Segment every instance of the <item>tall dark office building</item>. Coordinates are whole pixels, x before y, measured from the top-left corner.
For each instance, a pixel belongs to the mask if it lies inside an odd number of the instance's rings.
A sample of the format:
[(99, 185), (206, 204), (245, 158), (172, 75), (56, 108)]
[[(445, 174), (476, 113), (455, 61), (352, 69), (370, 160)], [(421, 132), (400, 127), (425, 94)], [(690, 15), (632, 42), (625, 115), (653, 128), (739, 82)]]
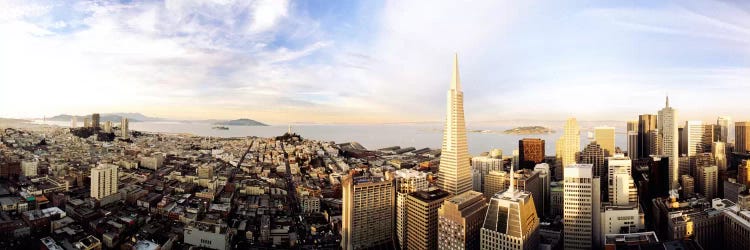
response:
[(750, 129), (747, 128), (750, 127), (750, 122), (735, 122), (735, 152), (742, 153), (747, 153), (750, 149), (750, 140), (748, 140), (750, 136)]
[(545, 141), (541, 139), (535, 138), (525, 138), (519, 141), (519, 156), (520, 168), (525, 169), (534, 169), (535, 165), (543, 162), (545, 155)]
[[(600, 177), (600, 184), (603, 187), (607, 186), (608, 177), (607, 168), (605, 164), (606, 152), (600, 145), (593, 141), (592, 141), (582, 151), (579, 156), (578, 162), (582, 164), (592, 164), (592, 168), (593, 176)], [(602, 188), (600, 195), (609, 191), (606, 188)], [(606, 197), (608, 195), (602, 195)]]
[(643, 115), (639, 115), (638, 134), (638, 154), (635, 156), (638, 158), (646, 158), (653, 154), (657, 154), (659, 152), (651, 152), (651, 140), (650, 135), (652, 131), (657, 129), (657, 115), (649, 114), (645, 114)]
[(93, 114), (92, 115), (92, 127), (98, 129), (100, 128), (100, 115), (99, 113), (95, 113)]

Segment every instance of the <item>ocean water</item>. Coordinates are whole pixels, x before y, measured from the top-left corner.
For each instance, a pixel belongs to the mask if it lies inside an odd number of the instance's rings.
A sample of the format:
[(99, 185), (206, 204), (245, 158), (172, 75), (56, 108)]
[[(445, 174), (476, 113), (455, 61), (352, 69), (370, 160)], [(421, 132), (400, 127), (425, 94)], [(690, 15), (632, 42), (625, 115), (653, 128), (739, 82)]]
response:
[[(438, 124), (427, 125), (421, 124), (385, 124), (381, 125), (292, 125), (292, 131), (300, 135), (304, 138), (326, 141), (335, 141), (336, 143), (357, 142), (369, 149), (377, 149), (391, 146), (414, 147), (418, 149), (426, 147), (436, 149), (441, 147), (442, 141), (442, 126)], [(202, 123), (164, 122), (130, 122), (130, 130), (149, 132), (174, 133), (186, 133), (200, 136), (223, 137), (244, 137), (248, 136), (269, 137), (281, 135), (287, 132), (288, 126), (227, 126), (230, 130), (223, 130), (211, 129), (214, 125)], [(525, 138), (539, 138), (545, 140), (545, 155), (554, 155), (555, 150), (554, 146), (555, 142), (561, 135), (561, 129), (553, 127), (555, 133), (532, 135), (509, 135), (501, 133), (513, 126), (491, 126), (471, 127), (467, 129), (488, 130), (494, 131), (497, 133), (468, 133), (468, 141), (470, 154), (477, 155), (495, 148), (503, 149), (503, 155), (511, 155), (513, 150), (517, 149), (519, 140)], [(626, 150), (626, 135), (618, 130), (616, 134), (616, 146)], [(587, 131), (584, 127), (581, 132), (582, 149), (589, 141), (587, 137)], [(48, 121), (45, 123), (63, 126), (69, 126), (70, 122), (52, 122)]]

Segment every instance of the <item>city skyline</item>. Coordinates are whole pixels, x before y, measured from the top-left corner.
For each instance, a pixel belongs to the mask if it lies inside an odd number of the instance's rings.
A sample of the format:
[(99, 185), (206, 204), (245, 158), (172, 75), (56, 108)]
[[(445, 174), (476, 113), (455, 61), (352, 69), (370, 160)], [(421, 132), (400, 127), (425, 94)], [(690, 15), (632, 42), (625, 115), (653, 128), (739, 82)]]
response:
[[(14, 1), (1, 3), (0, 35), (11, 38), (0, 44), (4, 56), (0, 60), (0, 106), (17, 108), (0, 110), (0, 117), (29, 118), (67, 114), (134, 112), (174, 119), (220, 119), (249, 118), (274, 124), (295, 122), (342, 123), (441, 122), (443, 91), (449, 83), (442, 73), (451, 67), (447, 59), (456, 51), (463, 59), (466, 100), (467, 122), (519, 119), (538, 120), (563, 120), (571, 116), (584, 120), (625, 120), (643, 113), (657, 113), (654, 109), (668, 92), (673, 106), (680, 108), (680, 119), (714, 121), (716, 109), (738, 121), (750, 119), (739, 107), (726, 102), (741, 99), (750, 67), (750, 31), (748, 4), (698, 1), (655, 3), (636, 2), (580, 3), (499, 2), (460, 4), (446, 2), (427, 6), (417, 2), (357, 3), (337, 4), (288, 1), (213, 2), (191, 1), (141, 2), (80, 2), (68, 5), (47, 1)], [(460, 20), (441, 19), (447, 15), (465, 16)], [(538, 105), (519, 105), (533, 99)]]

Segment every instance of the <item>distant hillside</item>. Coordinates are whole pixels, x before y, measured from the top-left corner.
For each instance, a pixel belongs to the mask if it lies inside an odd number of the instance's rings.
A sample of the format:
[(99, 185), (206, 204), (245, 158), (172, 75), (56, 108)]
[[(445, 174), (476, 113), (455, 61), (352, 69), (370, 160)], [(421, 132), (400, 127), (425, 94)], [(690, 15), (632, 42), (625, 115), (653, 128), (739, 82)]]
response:
[(221, 125), (228, 126), (226, 125), (237, 126), (267, 126), (269, 125), (250, 119), (246, 119), (242, 118), (244, 119), (239, 119), (227, 121), (216, 122), (213, 124), (217, 125)]
[[(128, 118), (129, 122), (156, 121), (162, 120), (164, 119), (158, 118), (148, 117), (142, 114), (138, 113), (105, 113), (100, 115), (100, 122), (110, 121), (114, 123), (119, 123), (122, 117)], [(74, 117), (71, 115), (63, 114), (59, 115), (46, 119), (54, 121), (69, 121)], [(85, 116), (75, 116), (79, 122), (83, 122), (84, 118), (90, 118), (92, 115), (87, 115)]]

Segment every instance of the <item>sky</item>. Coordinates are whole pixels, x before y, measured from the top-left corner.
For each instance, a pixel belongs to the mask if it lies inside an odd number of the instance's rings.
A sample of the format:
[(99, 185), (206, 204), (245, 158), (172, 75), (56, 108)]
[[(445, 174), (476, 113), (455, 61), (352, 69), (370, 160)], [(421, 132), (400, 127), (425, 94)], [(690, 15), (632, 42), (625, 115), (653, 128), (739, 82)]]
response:
[(139, 112), (149, 116), (180, 119), (225, 119), (250, 118), (273, 124), (300, 123), (371, 123), (434, 122), (443, 121), (454, 53), (458, 53), (466, 116), (468, 122), (486, 122), (510, 120), (560, 120), (573, 116), (581, 120), (631, 120), (644, 113), (655, 113), (664, 106), (664, 98), (668, 93), (671, 105), (680, 111), (680, 118), (713, 121), (720, 115), (730, 115), (736, 120), (750, 120), (747, 104), (750, 91), (750, 1), (384, 1), (268, 0), (64, 1), (0, 0), (0, 117), (24, 118), (70, 114)]

